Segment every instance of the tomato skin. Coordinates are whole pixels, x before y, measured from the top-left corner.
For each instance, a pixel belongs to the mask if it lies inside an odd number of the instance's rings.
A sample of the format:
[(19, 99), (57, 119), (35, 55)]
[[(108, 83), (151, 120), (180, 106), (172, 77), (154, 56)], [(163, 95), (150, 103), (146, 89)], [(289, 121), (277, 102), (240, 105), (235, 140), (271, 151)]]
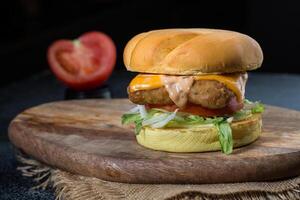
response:
[[(201, 106), (194, 104), (189, 104), (184, 108), (179, 108), (179, 111), (180, 112), (191, 113), (189, 114), (197, 115), (205, 117), (209, 117), (222, 116), (230, 115), (243, 108), (243, 103), (238, 103), (235, 97), (231, 99), (226, 107), (219, 109), (213, 109), (205, 108)], [(170, 105), (159, 105), (149, 104), (145, 106), (148, 108), (160, 108), (171, 112), (175, 111), (178, 107), (174, 104)]]
[(100, 32), (90, 32), (84, 34), (74, 41), (64, 39), (55, 41), (48, 49), (47, 57), (50, 68), (57, 78), (70, 88), (77, 90), (89, 90), (100, 86), (108, 79), (112, 72), (116, 61), (116, 48), (110, 37)]

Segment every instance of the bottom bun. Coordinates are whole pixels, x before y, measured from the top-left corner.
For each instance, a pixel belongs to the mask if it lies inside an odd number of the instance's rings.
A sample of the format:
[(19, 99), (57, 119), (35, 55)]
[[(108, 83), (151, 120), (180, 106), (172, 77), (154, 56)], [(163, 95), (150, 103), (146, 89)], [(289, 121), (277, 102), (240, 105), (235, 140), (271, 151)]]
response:
[[(145, 147), (156, 150), (171, 152), (199, 152), (214, 151), (222, 149), (221, 148), (218, 137), (218, 132), (215, 126), (204, 125), (204, 126), (192, 128), (163, 128), (159, 129), (147, 127), (144, 127), (136, 137), (139, 144)], [(239, 147), (251, 143), (257, 139), (261, 133), (262, 123), (261, 114), (254, 114), (253, 116), (244, 120), (233, 122), (231, 124), (233, 139), (234, 147)]]

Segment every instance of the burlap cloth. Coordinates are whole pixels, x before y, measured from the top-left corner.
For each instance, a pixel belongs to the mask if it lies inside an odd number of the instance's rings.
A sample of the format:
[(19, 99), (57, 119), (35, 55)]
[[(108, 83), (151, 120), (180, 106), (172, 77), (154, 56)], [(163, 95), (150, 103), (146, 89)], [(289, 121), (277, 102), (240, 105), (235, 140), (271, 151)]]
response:
[(95, 178), (76, 175), (47, 166), (33, 159), (18, 155), (17, 157), (21, 164), (18, 168), (24, 176), (31, 177), (37, 182), (37, 186), (34, 188), (40, 188), (53, 187), (55, 191), (57, 200), (117, 200), (121, 199), (128, 200), (140, 200), (191, 199), (252, 199), (281, 199), (300, 199), (300, 177), (280, 181), (270, 182), (252, 182), (244, 183), (222, 184), (183, 185), (159, 184), (131, 184), (111, 182), (105, 181)]

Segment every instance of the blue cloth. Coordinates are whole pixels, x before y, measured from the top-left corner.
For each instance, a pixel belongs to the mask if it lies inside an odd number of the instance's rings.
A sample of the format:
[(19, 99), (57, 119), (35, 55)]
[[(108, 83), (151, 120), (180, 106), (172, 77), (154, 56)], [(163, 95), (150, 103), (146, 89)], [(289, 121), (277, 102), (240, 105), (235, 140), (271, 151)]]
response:
[(10, 143), (6, 141), (2, 141), (0, 144), (0, 200), (32, 200), (45, 199), (54, 200), (55, 198), (53, 191), (49, 190), (41, 191), (43, 190), (30, 190), (34, 185), (33, 181), (29, 178), (25, 178), (21, 176), (20, 172), (16, 171), (17, 163), (13, 153), (13, 149)]

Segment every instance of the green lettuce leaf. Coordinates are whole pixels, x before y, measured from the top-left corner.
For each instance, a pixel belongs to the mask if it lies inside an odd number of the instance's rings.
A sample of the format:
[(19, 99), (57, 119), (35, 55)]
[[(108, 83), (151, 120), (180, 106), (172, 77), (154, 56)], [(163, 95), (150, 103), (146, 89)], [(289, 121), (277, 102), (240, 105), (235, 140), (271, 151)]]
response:
[(138, 135), (141, 130), (142, 126), (142, 122), (143, 120), (139, 113), (125, 113), (127, 114), (123, 114), (121, 118), (121, 123), (124, 124), (129, 124), (134, 123), (135, 125), (135, 134)]
[(244, 102), (245, 106), (243, 110), (249, 110), (253, 113), (252, 114), (256, 113), (260, 113), (264, 112), (264, 105), (258, 101), (253, 102), (247, 99), (245, 99)]
[(256, 105), (251, 109), (252, 113), (260, 113), (264, 112), (264, 105), (258, 102), (259, 103), (254, 104)]
[(140, 114), (136, 113), (127, 113), (129, 114), (125, 113), (127, 114), (123, 114), (121, 118), (121, 123), (123, 124), (127, 124), (134, 123), (136, 121), (141, 119), (141, 118)]
[(237, 121), (243, 120), (252, 116), (252, 111), (250, 110), (239, 110), (241, 111), (236, 111), (238, 112), (234, 113), (233, 118), (236, 122)]
[(167, 125), (164, 127), (173, 128), (188, 128), (212, 124), (212, 125), (221, 121), (223, 121), (224, 118), (222, 117), (206, 118), (195, 115), (193, 115), (181, 116), (179, 113), (173, 120), (169, 121)]
[(224, 120), (220, 122), (215, 124), (216, 128), (218, 129), (219, 139), (220, 144), (222, 152), (228, 155), (229, 154), (231, 154), (233, 149), (233, 144), (232, 131), (230, 125), (227, 121), (228, 120)]
[(265, 112), (264, 111), (264, 105), (261, 103), (257, 101), (255, 102), (253, 102), (249, 100), (245, 99), (244, 102), (245, 105), (243, 109), (233, 114), (234, 121), (236, 121), (243, 120), (252, 116), (252, 114), (259, 113)]
[(144, 120), (140, 119), (134, 122), (135, 124), (135, 135), (138, 135), (140, 132), (142, 128), (142, 121)]

